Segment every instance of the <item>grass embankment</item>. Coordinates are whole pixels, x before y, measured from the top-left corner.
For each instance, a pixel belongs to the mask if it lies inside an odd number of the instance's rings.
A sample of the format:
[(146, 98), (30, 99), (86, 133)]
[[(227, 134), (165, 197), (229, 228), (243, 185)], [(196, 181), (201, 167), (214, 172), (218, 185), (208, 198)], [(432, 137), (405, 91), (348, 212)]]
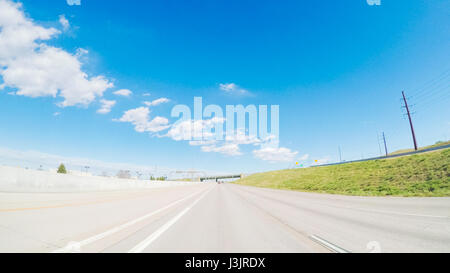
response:
[[(450, 144), (450, 141), (440, 141), (436, 143), (436, 144), (423, 147), (421, 147), (417, 150), (424, 150), (426, 149), (438, 147), (448, 145)], [(415, 150), (413, 149), (404, 149), (402, 150), (398, 150), (394, 152), (390, 153), (389, 154), (389, 155), (393, 155), (405, 153), (412, 152)]]
[(366, 196), (450, 196), (450, 149), (446, 149), (427, 153), (388, 159), (351, 163), (339, 165), (285, 170), (255, 174), (239, 180), (235, 183), (244, 185), (262, 187), (310, 192)]

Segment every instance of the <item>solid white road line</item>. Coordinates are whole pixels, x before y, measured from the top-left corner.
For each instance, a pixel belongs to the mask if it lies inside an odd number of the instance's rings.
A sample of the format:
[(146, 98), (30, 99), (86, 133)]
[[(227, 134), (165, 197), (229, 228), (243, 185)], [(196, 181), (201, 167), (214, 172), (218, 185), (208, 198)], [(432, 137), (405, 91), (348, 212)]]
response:
[(309, 237), (320, 244), (333, 251), (337, 253), (348, 253), (350, 252), (333, 244), (315, 235), (310, 235)]
[[(113, 228), (97, 235), (91, 237), (79, 242), (72, 242), (72, 244), (75, 243), (80, 247), (90, 244), (94, 242), (102, 239), (108, 236), (118, 232), (129, 227), (150, 217), (155, 215), (176, 205), (186, 200), (187, 200), (195, 195), (199, 194), (199, 192), (194, 192), (196, 193), (191, 194), (164, 207), (156, 210), (143, 216), (121, 225)], [(69, 244), (68, 246), (63, 248), (52, 251), (52, 253), (65, 253), (73, 251), (73, 247)]]
[(128, 253), (139, 253), (141, 252), (151, 244), (174, 224), (183, 216), (193, 207), (205, 196), (213, 189), (210, 189), (201, 196), (196, 200), (189, 206), (187, 207), (181, 212), (169, 221), (162, 226), (157, 230), (141, 242), (130, 250)]
[(405, 216), (420, 217), (435, 218), (439, 218), (443, 219), (450, 218), (450, 216), (432, 215), (419, 214), (407, 213), (391, 211), (380, 210), (366, 209), (360, 208), (346, 207), (349, 209), (357, 210), (367, 212), (377, 213), (386, 214), (398, 215)]

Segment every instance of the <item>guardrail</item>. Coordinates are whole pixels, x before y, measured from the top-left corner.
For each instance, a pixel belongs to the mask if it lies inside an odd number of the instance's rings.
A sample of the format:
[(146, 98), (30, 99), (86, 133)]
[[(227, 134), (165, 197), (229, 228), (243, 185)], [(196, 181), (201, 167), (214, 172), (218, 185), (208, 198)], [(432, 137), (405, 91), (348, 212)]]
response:
[(418, 154), (427, 152), (432, 151), (450, 148), (450, 144), (446, 145), (440, 146), (421, 150), (392, 155), (377, 157), (365, 159), (356, 160), (341, 162), (318, 165), (313, 166), (311, 167), (316, 167), (329, 166), (345, 164), (350, 163), (360, 162), (376, 160), (391, 158), (399, 157), (404, 156)]

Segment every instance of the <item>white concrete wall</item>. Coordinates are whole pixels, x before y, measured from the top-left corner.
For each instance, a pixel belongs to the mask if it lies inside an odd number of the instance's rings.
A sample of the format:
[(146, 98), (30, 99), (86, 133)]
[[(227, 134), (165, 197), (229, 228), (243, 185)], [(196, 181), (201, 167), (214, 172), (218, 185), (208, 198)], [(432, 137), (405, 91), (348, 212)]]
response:
[(80, 192), (103, 191), (125, 190), (132, 189), (158, 188), (163, 187), (195, 185), (200, 183), (188, 182), (158, 181), (124, 179), (101, 177), (94, 176), (90, 177), (84, 177), (67, 174), (60, 174), (43, 171), (32, 170), (28, 170), (20, 168), (0, 166), (0, 192)]

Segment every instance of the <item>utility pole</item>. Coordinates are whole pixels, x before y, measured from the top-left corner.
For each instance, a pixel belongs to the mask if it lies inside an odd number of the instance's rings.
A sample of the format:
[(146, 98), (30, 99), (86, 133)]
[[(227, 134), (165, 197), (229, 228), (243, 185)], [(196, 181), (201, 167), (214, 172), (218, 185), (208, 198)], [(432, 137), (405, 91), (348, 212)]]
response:
[(405, 106), (409, 120), (410, 125), (413, 139), (415, 151), (416, 150), (417, 152), (418, 148), (416, 139), (413, 125), (410, 112), (409, 109), (406, 98), (404, 91), (402, 91), (403, 101), (404, 99)]
[(141, 179), (139, 178), (143, 175), (142, 174), (140, 171), (136, 171), (136, 174), (139, 181)]
[(383, 131), (383, 137), (385, 149), (386, 158), (388, 155), (387, 145), (386, 142), (385, 133)]
[(341, 147), (339, 146), (338, 145), (339, 155), (340, 162), (342, 162), (342, 158)]

